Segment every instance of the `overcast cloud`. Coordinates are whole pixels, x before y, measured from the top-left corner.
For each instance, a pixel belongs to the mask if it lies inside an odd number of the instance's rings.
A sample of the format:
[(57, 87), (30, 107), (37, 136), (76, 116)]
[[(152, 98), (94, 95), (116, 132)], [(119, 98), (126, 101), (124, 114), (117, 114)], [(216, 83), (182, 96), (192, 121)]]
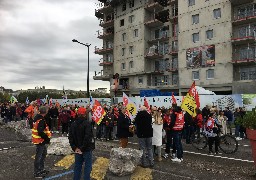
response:
[(98, 65), (101, 57), (94, 54), (94, 46), (102, 47), (102, 41), (97, 38), (96, 31), (100, 30), (99, 21), (94, 15), (94, 10), (97, 6), (98, 0), (4, 0), (0, 0), (0, 85), (14, 90), (33, 88), (36, 86), (46, 86), (47, 89), (51, 88), (61, 89), (64, 84), (65, 89), (86, 90), (87, 66), (87, 48), (77, 43), (73, 43), (71, 39), (76, 39), (81, 42), (86, 43), (91, 43), (90, 52), (90, 90), (102, 87), (109, 88), (109, 82), (93, 81), (94, 71), (98, 72), (103, 68)]

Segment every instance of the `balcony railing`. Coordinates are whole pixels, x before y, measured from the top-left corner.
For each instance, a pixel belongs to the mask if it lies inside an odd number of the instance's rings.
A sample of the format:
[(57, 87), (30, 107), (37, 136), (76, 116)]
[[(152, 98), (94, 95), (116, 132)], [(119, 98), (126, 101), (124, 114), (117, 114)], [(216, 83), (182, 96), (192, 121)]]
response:
[(178, 53), (178, 45), (173, 45), (170, 47), (170, 51), (169, 54), (173, 55), (177, 55)]
[(255, 62), (255, 55), (256, 47), (252, 46), (247, 46), (249, 47), (242, 47), (238, 49), (235, 49), (235, 52), (233, 54), (233, 58), (232, 63), (242, 63)]
[(103, 13), (108, 13), (113, 11), (114, 10), (112, 6), (111, 7), (110, 3), (106, 2), (107, 3), (103, 3), (105, 4), (98, 9), (97, 10), (98, 12)]
[(236, 24), (249, 23), (253, 21), (254, 19), (255, 21), (256, 15), (256, 4), (248, 4), (250, 5), (242, 6), (235, 8), (234, 12), (234, 16), (233, 23)]
[(110, 31), (108, 32), (103, 32), (105, 33), (99, 32), (98, 33), (98, 37), (96, 38), (103, 39), (113, 39), (114, 35), (114, 31)]
[(147, 2), (145, 6), (145, 9), (151, 12), (158, 12), (164, 9), (164, 7), (156, 0), (147, 0)]
[(169, 40), (168, 33), (168, 31), (162, 31), (158, 34), (160, 35), (156, 37), (154, 33), (151, 34), (153, 35), (151, 39), (152, 40), (147, 41), (150, 43), (160, 42), (167, 41)]
[(113, 51), (113, 47), (111, 46), (106, 46), (108, 47), (103, 47), (102, 49), (95, 47), (95, 54), (103, 55), (104, 54), (109, 53)]
[(256, 28), (255, 24), (254, 26), (249, 25), (249, 26), (240, 27), (240, 28), (234, 30), (232, 40), (231, 38), (232, 42), (238, 43), (236, 44), (242, 43), (240, 44), (244, 43), (248, 43), (253, 42), (255, 41), (256, 33)]
[(107, 73), (102, 70), (102, 71), (97, 74), (95, 71), (95, 76), (93, 76), (93, 79), (96, 80), (109, 81), (111, 76), (111, 75)]
[(178, 0), (168, 0), (168, 5), (171, 5), (178, 4)]
[(144, 24), (147, 26), (152, 28), (155, 27), (163, 26), (165, 24), (163, 22), (158, 19), (154, 17), (150, 17), (152, 18), (147, 19)]
[(236, 5), (245, 4), (250, 3), (255, 1), (253, 0), (230, 0), (231, 4)]
[(100, 62), (99, 66), (109, 66), (113, 65), (113, 61), (112, 60), (110, 61), (104, 61)]

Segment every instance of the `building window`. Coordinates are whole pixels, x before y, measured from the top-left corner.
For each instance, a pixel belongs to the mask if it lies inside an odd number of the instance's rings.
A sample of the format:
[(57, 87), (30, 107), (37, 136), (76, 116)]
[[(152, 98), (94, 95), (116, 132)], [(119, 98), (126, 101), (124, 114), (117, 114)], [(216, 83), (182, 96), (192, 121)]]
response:
[(136, 16), (132, 15), (130, 16), (129, 17), (129, 23), (133, 23), (135, 18), (135, 17)]
[(122, 48), (122, 50), (121, 55), (124, 56), (125, 54), (125, 48)]
[(191, 6), (195, 5), (195, 0), (188, 0), (188, 5)]
[(124, 19), (123, 19), (121, 20), (120, 21), (120, 27), (124, 26)]
[(194, 43), (199, 41), (199, 33), (193, 33), (192, 35), (192, 39)]
[(138, 29), (135, 29), (134, 32), (134, 37), (138, 37)]
[(125, 63), (121, 63), (121, 70), (125, 70)]
[(138, 78), (138, 84), (143, 84), (143, 77), (141, 76), (139, 77)]
[(134, 50), (134, 48), (135, 47), (131, 46), (129, 48), (129, 54), (133, 54)]
[(206, 79), (214, 79), (214, 69), (210, 69), (206, 71)]
[(122, 11), (125, 11), (126, 9), (126, 3), (124, 3), (122, 7)]
[(129, 63), (129, 67), (130, 69), (134, 67), (133, 61), (130, 61)]
[(129, 8), (135, 7), (134, 6), (134, 0), (130, 0), (129, 3)]
[(256, 68), (254, 67), (250, 68), (241, 68), (240, 71), (240, 80), (256, 80)]
[(122, 41), (125, 41), (126, 39), (126, 33), (123, 33), (122, 36)]
[(199, 80), (199, 71), (192, 71), (192, 79), (195, 80)]
[(163, 80), (164, 82), (163, 81), (164, 85), (168, 85), (169, 83), (169, 76), (167, 75), (165, 75)]
[(213, 12), (214, 18), (217, 19), (221, 18), (221, 10), (219, 7), (218, 9), (214, 9)]
[(210, 40), (211, 39), (213, 38), (213, 30), (207, 30), (206, 33), (206, 38)]
[(199, 14), (195, 14), (197, 15), (192, 15), (192, 24), (198, 24), (199, 22)]

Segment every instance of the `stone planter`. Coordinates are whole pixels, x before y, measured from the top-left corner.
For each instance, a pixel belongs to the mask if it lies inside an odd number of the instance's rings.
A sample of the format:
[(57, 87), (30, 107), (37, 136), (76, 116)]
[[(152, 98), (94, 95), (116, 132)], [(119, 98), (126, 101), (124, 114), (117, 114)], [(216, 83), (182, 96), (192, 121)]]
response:
[(256, 130), (248, 129), (248, 128), (246, 129), (247, 137), (250, 141), (252, 150), (252, 153), (254, 161), (255, 169), (256, 167)]

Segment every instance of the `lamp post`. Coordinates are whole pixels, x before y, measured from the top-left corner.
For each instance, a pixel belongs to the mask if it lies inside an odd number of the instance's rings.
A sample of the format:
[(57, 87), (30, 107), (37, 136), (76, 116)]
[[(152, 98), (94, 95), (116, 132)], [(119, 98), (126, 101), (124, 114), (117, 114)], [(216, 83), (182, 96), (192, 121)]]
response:
[(88, 64), (87, 79), (87, 97), (89, 98), (90, 97), (89, 86), (89, 48), (91, 44), (85, 43), (87, 44), (82, 43), (75, 39), (73, 39), (72, 42), (75, 42), (83, 45), (87, 47), (88, 49)]

